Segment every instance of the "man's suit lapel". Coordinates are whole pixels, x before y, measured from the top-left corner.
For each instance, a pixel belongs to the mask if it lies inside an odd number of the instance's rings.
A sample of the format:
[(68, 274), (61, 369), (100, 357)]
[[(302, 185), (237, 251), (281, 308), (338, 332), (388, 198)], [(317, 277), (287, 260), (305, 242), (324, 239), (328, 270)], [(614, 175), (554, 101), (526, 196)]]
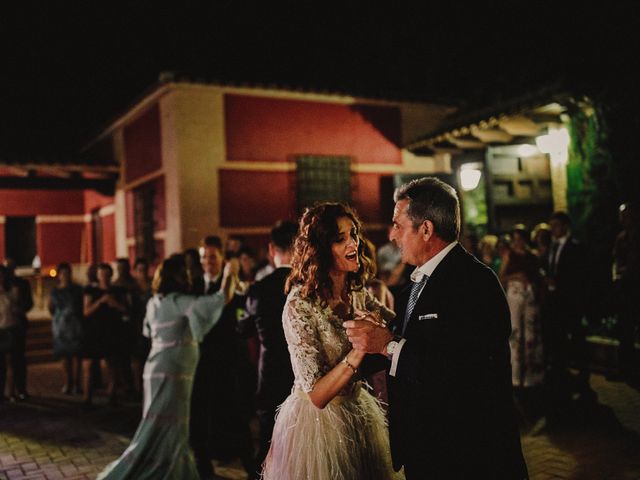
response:
[[(430, 313), (439, 313), (434, 310), (436, 302), (441, 296), (446, 294), (446, 291), (441, 291), (443, 284), (446, 288), (447, 279), (455, 268), (455, 264), (465, 252), (461, 245), (456, 245), (442, 260), (429, 278), (424, 287), (413, 310), (404, 334), (408, 334), (412, 328), (415, 328), (419, 316)], [(405, 293), (403, 290), (403, 309), (401, 314), (403, 319), (406, 308), (410, 286)]]

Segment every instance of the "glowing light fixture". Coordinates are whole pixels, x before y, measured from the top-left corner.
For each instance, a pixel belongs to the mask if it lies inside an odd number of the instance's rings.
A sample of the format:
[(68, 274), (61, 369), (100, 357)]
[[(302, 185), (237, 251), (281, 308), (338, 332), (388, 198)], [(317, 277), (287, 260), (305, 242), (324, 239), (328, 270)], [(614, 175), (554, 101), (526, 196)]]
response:
[(50, 269), (49, 274), (50, 277), (55, 278), (57, 276), (57, 272), (56, 269)]
[(550, 128), (548, 134), (539, 136), (536, 139), (536, 144), (541, 152), (550, 154), (562, 152), (568, 148), (570, 141), (568, 130), (563, 127), (559, 129)]
[(558, 129), (554, 128), (550, 128), (548, 134), (540, 136), (536, 138), (536, 144), (540, 151), (550, 155), (552, 164), (555, 165), (559, 165), (566, 164), (568, 160), (568, 147), (570, 143), (569, 131), (563, 127)]
[(460, 175), (460, 179), (463, 190), (468, 191), (475, 189), (479, 184), (481, 177), (482, 173), (480, 169), (476, 168), (474, 164), (467, 164), (461, 166)]

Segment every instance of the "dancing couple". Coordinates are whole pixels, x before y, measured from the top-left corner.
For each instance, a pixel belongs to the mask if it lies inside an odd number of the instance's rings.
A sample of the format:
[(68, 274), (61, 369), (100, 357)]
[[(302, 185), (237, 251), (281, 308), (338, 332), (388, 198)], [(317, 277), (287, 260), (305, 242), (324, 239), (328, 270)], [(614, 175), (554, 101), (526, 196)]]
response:
[[(409, 284), (396, 303), (398, 315), (383, 307), (364, 287), (373, 267), (365, 254), (360, 222), (353, 210), (341, 204), (325, 203), (306, 210), (301, 219), (292, 262), (292, 272), (287, 281), (288, 296), (283, 313), (283, 324), (295, 377), (292, 393), (279, 408), (270, 449), (263, 467), (264, 480), (325, 479), (469, 479), (526, 479), (528, 475), (522, 454), (512, 395), (509, 340), (510, 332), (509, 308), (498, 280), (492, 271), (464, 250), (457, 240), (460, 230), (460, 209), (455, 189), (435, 178), (422, 178), (397, 188), (391, 238), (400, 248), (403, 262), (416, 266)], [(389, 434), (382, 406), (363, 387), (362, 374), (384, 368), (388, 370)]]

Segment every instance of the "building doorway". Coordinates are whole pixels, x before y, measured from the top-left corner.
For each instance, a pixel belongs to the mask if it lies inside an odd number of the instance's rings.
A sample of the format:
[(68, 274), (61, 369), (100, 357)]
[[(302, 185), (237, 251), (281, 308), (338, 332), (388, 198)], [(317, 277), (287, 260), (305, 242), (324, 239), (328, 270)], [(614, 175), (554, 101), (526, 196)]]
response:
[(5, 226), (5, 237), (6, 241), (4, 254), (6, 258), (11, 258), (15, 261), (17, 266), (32, 266), (32, 263), (37, 253), (35, 217), (31, 216), (20, 216), (18, 217), (6, 217)]

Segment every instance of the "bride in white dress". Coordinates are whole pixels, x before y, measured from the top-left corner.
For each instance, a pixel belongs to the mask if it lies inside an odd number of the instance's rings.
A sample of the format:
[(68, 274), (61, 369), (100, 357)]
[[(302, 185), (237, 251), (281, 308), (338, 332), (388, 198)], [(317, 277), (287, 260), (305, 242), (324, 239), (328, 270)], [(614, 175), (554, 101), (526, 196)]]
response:
[(299, 235), (295, 242), (291, 273), (286, 286), (290, 289), (283, 313), (283, 324), (295, 376), (292, 393), (278, 409), (270, 450), (263, 466), (263, 479), (268, 480), (354, 480), (358, 479), (381, 480), (400, 478), (392, 469), (385, 414), (377, 400), (365, 390), (358, 371), (365, 354), (352, 349), (342, 324), (344, 320), (370, 311), (381, 321), (390, 319), (395, 315), (379, 303), (364, 286), (371, 269), (371, 261), (363, 254), (364, 244), (360, 235), (360, 222), (350, 208), (341, 204), (324, 203), (307, 210), (301, 218)]

